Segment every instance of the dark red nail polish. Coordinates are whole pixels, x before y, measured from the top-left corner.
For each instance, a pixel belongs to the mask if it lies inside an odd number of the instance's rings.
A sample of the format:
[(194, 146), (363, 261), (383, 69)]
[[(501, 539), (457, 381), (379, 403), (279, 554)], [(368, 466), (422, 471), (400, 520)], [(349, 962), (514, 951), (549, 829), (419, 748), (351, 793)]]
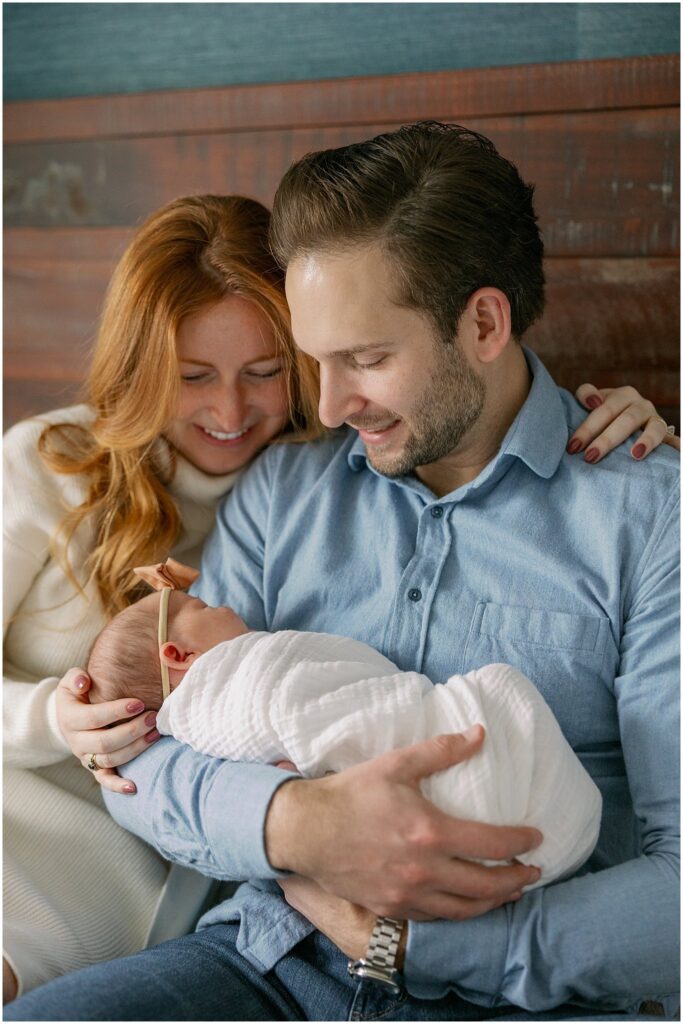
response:
[(162, 737), (158, 730), (155, 729), (145, 735), (145, 739), (149, 744)]
[(632, 454), (635, 459), (641, 459), (645, 455), (646, 451), (646, 446), (641, 443), (635, 446), (632, 450)]
[(567, 446), (567, 451), (570, 455), (576, 453), (581, 450), (582, 446), (581, 440), (574, 438)]
[(596, 448), (590, 448), (585, 455), (585, 461), (589, 463), (594, 463), (600, 456), (600, 451)]
[(603, 404), (603, 399), (599, 395), (595, 394), (590, 396), (585, 400), (585, 405), (591, 409), (594, 409), (598, 407)]
[(144, 709), (144, 702), (137, 700), (129, 702), (126, 706), (126, 711), (132, 714), (141, 713)]
[(152, 711), (147, 715), (145, 717), (144, 722), (149, 726), (153, 726), (156, 721), (156, 712)]

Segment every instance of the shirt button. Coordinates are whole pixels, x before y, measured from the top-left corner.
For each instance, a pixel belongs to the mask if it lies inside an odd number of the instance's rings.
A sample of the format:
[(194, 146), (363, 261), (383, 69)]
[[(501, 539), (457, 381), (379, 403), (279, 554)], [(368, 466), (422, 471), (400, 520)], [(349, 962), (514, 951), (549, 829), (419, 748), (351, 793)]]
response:
[(421, 590), (417, 589), (418, 588), (414, 588), (408, 591), (408, 596), (411, 601), (416, 602), (420, 600), (422, 596)]
[(440, 506), (436, 506), (431, 509), (431, 513), (432, 517), (437, 518), (441, 518), (443, 515), (443, 508)]

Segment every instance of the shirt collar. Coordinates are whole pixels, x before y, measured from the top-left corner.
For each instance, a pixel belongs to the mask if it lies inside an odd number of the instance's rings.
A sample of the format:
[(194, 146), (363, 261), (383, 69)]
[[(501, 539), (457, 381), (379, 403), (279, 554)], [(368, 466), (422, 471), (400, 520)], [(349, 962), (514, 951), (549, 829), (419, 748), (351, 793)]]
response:
[(538, 357), (527, 348), (523, 349), (532, 377), (532, 384), (526, 400), (502, 442), (498, 457), (509, 455), (520, 458), (537, 475), (547, 479), (554, 475), (564, 454), (568, 438), (568, 425), (565, 411), (558, 387)]
[[(536, 474), (547, 479), (554, 476), (564, 452), (568, 437), (567, 419), (558, 388), (538, 357), (524, 346), (524, 352), (532, 377), (532, 384), (527, 398), (504, 438), (494, 464), (506, 455), (521, 459)], [(366, 467), (373, 468), (368, 464), (365, 445), (357, 433), (348, 453), (348, 464), (353, 471), (358, 471)]]

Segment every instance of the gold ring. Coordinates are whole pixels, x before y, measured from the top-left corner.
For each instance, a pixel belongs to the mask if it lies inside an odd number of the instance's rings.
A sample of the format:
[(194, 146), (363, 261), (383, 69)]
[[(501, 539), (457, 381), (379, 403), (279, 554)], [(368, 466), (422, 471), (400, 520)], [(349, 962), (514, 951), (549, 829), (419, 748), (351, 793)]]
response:
[(668, 425), (663, 417), (657, 414), (654, 418), (660, 421), (664, 426), (666, 431), (669, 435), (674, 436), (676, 431), (675, 425)]
[(101, 770), (101, 766), (97, 763), (95, 754), (90, 754), (90, 758), (86, 766), (86, 767), (92, 771)]

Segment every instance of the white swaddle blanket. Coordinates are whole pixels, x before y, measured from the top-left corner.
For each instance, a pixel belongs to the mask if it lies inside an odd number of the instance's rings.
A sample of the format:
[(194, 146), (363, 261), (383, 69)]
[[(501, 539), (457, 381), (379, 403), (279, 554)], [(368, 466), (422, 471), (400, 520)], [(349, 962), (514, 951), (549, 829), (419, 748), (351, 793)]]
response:
[(509, 665), (490, 665), (436, 685), (418, 672), (400, 672), (394, 664), (364, 643), (326, 634), (284, 631), (276, 633), (251, 632), (215, 647), (197, 659), (157, 714), (157, 728), (202, 752), (234, 761), (293, 761), (305, 777), (320, 777), (327, 771), (339, 771), (383, 753), (442, 733), (459, 732), (479, 722), (487, 729), (482, 751), (460, 764), (424, 779), (421, 785), (424, 795), (443, 811), (460, 818), (496, 824), (532, 825), (544, 833), (543, 845), (518, 859), (542, 868), (541, 885), (575, 871), (591, 853), (599, 836), (601, 794), (568, 744), (546, 702), (527, 678)]

